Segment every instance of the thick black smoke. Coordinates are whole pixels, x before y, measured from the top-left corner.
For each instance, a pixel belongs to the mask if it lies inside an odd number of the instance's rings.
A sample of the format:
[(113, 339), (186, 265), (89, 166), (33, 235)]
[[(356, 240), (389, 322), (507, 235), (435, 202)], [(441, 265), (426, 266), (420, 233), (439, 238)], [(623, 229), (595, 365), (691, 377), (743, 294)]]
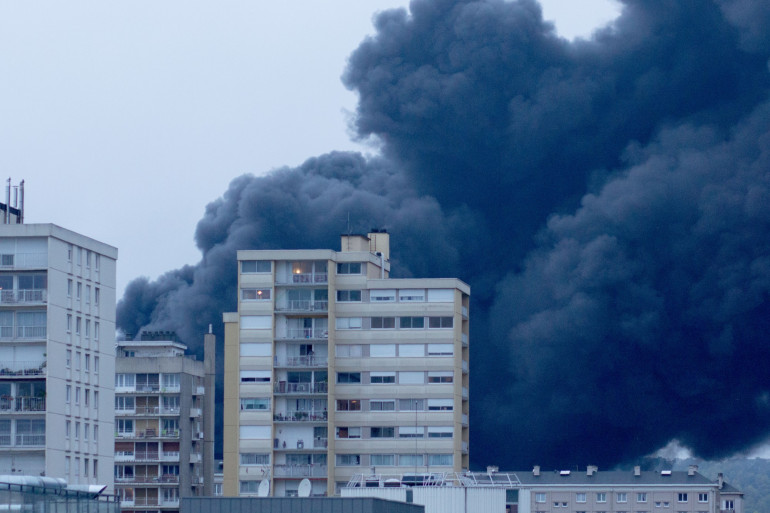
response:
[(620, 19), (587, 41), (568, 42), (558, 37), (533, 1), (413, 0), (409, 11), (388, 11), (375, 18), (377, 34), (354, 51), (343, 81), (361, 95), (355, 125), (360, 136), (381, 140), (383, 157), (368, 160), (357, 154), (333, 153), (261, 177), (245, 176), (235, 179), (223, 197), (209, 205), (195, 235), (204, 258), (197, 266), (172, 272), (154, 282), (133, 281), (119, 306), (118, 326), (133, 334), (143, 327), (177, 330), (194, 347), (210, 321), (220, 327), (221, 312), (235, 309), (236, 249), (336, 247), (349, 215), (355, 232), (383, 226), (391, 232), (395, 276), (458, 276), (472, 285), (471, 458), (475, 467), (493, 463), (509, 468), (539, 463), (548, 466), (622, 463), (652, 452), (675, 438), (701, 456), (717, 457), (749, 448), (770, 436), (770, 351), (763, 337), (770, 327), (770, 94), (770, 3), (756, 0), (626, 1)]

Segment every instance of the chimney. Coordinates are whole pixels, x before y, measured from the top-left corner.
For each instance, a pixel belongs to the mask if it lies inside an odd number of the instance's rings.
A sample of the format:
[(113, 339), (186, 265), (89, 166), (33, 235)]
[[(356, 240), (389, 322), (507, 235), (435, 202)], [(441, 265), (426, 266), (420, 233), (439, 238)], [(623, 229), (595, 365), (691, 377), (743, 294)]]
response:
[(540, 476), (540, 467), (539, 465), (535, 465), (533, 468), (533, 475), (536, 476)]
[(688, 468), (688, 476), (694, 476), (698, 470), (698, 465), (689, 465)]
[(718, 489), (722, 490), (724, 483), (723, 473), (718, 473), (717, 484), (718, 482)]
[(634, 476), (641, 476), (641, 467), (637, 465), (638, 466), (634, 466)]
[(587, 468), (587, 476), (592, 476), (595, 474), (594, 473), (598, 472), (598, 467), (593, 465), (588, 465)]

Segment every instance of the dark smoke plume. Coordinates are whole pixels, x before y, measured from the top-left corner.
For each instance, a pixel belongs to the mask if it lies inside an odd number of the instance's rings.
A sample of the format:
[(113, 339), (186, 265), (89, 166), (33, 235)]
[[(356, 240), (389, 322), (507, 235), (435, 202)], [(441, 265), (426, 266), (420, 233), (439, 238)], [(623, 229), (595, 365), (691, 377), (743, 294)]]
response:
[(718, 457), (747, 450), (770, 436), (770, 347), (764, 341), (770, 321), (770, 4), (757, 0), (624, 1), (621, 18), (589, 39), (569, 42), (558, 37), (534, 1), (413, 0), (409, 13), (397, 9), (376, 16), (376, 35), (353, 52), (343, 81), (361, 97), (354, 126), (360, 137), (380, 140), (383, 157), (368, 159), (353, 153), (331, 153), (261, 177), (236, 178), (222, 198), (210, 204), (195, 233), (203, 258), (198, 265), (171, 272), (155, 281), (134, 280), (119, 305), (118, 325), (129, 334), (144, 328), (174, 329), (196, 350), (208, 322), (215, 322), (221, 334), (221, 312), (235, 309), (235, 253), (237, 249), (337, 247), (349, 214), (355, 232), (383, 226), (391, 232), (395, 276), (456, 276), (472, 284), (471, 457), (474, 466), (497, 464), (506, 468), (625, 463), (650, 453), (676, 439), (702, 457)]

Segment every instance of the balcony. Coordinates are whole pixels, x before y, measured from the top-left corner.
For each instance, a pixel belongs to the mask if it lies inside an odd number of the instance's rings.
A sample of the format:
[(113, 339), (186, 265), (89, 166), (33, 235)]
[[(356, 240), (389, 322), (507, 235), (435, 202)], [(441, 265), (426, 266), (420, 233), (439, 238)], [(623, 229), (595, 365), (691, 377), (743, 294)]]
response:
[(284, 304), (276, 305), (276, 312), (298, 312), (302, 313), (317, 312), (321, 312), (323, 313), (328, 312), (328, 300), (289, 300)]
[(287, 279), (279, 278), (278, 284), (285, 285), (305, 285), (324, 284), (328, 283), (328, 273), (324, 272), (316, 272), (314, 273), (292, 273)]
[(305, 368), (320, 367), (328, 367), (328, 356), (320, 356), (310, 355), (308, 356), (299, 356), (275, 357), (274, 364), (277, 367)]
[(45, 447), (45, 434), (15, 434), (15, 446), (20, 447)]
[(160, 506), (163, 507), (178, 507), (180, 503), (180, 502), (179, 498), (163, 498), (161, 501)]
[(162, 461), (169, 462), (169, 461), (174, 462), (179, 461), (180, 455), (179, 451), (163, 451), (161, 456), (162, 460)]
[(161, 391), (159, 384), (136, 384), (135, 389), (133, 389), (137, 392), (144, 393), (156, 393)]
[(33, 361), (17, 361), (0, 363), (0, 378), (29, 377), (44, 377), (46, 374), (46, 360), (37, 360)]
[(461, 390), (462, 394), (462, 398), (465, 400), (469, 399), (469, 392), (468, 388), (464, 387), (462, 387)]
[(311, 477), (326, 478), (328, 473), (327, 465), (299, 464), (288, 464), (284, 465), (274, 465), (274, 476), (277, 477), (300, 478)]
[(466, 347), (469, 345), (469, 338), (467, 334), (463, 333), (461, 336), (462, 344), (465, 348)]
[(137, 497), (134, 501), (134, 506), (138, 507), (149, 506), (159, 506), (159, 499), (156, 497)]
[(275, 414), (274, 417), (274, 421), (279, 422), (326, 422), (328, 419), (327, 411), (288, 411), (290, 412)]
[(0, 413), (15, 412), (42, 412), (46, 410), (46, 401), (44, 397), (20, 397), (2, 396), (0, 399)]
[(289, 328), (283, 338), (292, 340), (305, 339), (321, 339), (323, 340), (328, 339), (328, 328), (324, 327), (325, 328)]
[(155, 462), (160, 461), (158, 451), (135, 451), (134, 456), (134, 461), (141, 462)]
[(467, 361), (463, 360), (462, 361), (462, 365), (461, 363), (463, 373), (468, 373), (469, 371), (469, 365)]
[(328, 394), (328, 383), (288, 383), (284, 381), (279, 382), (274, 384), (274, 393), (279, 394)]
[(0, 290), (0, 306), (17, 305), (32, 305), (45, 304), (47, 299), (47, 289), (26, 289), (24, 290), (14, 289), (12, 290)]

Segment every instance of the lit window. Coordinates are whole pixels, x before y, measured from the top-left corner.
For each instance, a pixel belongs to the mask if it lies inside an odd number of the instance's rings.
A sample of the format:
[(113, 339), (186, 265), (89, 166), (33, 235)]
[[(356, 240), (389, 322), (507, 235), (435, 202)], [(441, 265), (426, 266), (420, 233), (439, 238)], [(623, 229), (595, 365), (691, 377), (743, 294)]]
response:
[(244, 301), (268, 301), (271, 299), (271, 295), (272, 289), (268, 288), (259, 289), (255, 288), (245, 288), (241, 290), (241, 299)]
[(361, 401), (358, 399), (341, 399), (337, 401), (337, 411), (361, 411)]

